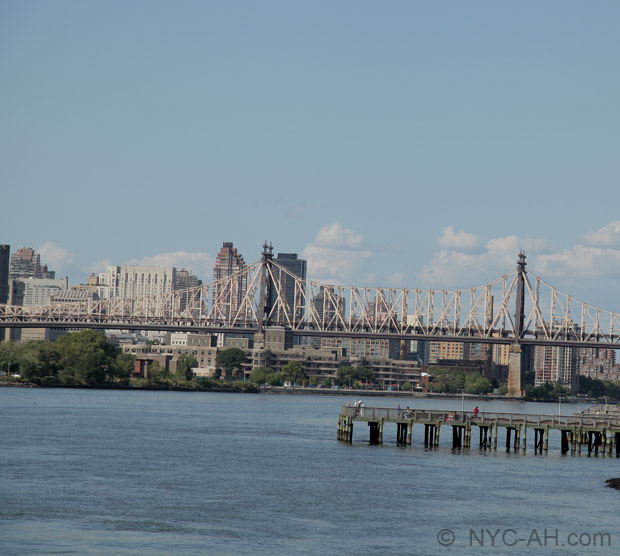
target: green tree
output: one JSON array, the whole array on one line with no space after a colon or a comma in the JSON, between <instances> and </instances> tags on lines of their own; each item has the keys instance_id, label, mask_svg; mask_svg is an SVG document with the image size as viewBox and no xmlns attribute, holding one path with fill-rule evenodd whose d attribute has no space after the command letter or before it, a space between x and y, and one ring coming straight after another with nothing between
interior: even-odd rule
<instances>
[{"instance_id":1,"label":"green tree","mask_svg":"<svg viewBox=\"0 0 620 556\"><path fill-rule=\"evenodd\" d=\"M148 360L148 378L155 380L161 380L169 377L169 373L168 373L167 369L163 368L158 360Z\"/></svg>"},{"instance_id":2,"label":"green tree","mask_svg":"<svg viewBox=\"0 0 620 556\"><path fill-rule=\"evenodd\" d=\"M49 376L56 376L60 367L61 356L56 345L50 341L40 340L34 340L23 345L20 351L19 367L21 376L26 379L31 380L43 379Z\"/></svg>"},{"instance_id":3,"label":"green tree","mask_svg":"<svg viewBox=\"0 0 620 556\"><path fill-rule=\"evenodd\" d=\"M226 379L234 375L240 376L242 373L242 366L246 361L246 355L241 349L235 348L230 348L218 353L216 357L216 366L224 371Z\"/></svg>"},{"instance_id":4,"label":"green tree","mask_svg":"<svg viewBox=\"0 0 620 556\"><path fill-rule=\"evenodd\" d=\"M10 340L9 342L0 342L0 370L4 371L8 375L17 370L17 366L19 362L19 346Z\"/></svg>"},{"instance_id":5,"label":"green tree","mask_svg":"<svg viewBox=\"0 0 620 556\"><path fill-rule=\"evenodd\" d=\"M116 359L121 351L109 342L103 333L93 330L85 330L80 332L72 333L62 336L56 341L61 357L61 363L65 376L72 377L75 382L86 384L100 384L117 378L118 369L116 365Z\"/></svg>"},{"instance_id":6,"label":"green tree","mask_svg":"<svg viewBox=\"0 0 620 556\"><path fill-rule=\"evenodd\" d=\"M194 376L193 372L193 368L197 366L198 362L196 358L192 355L186 354L181 354L178 359L177 363L177 367L176 376L178 380L187 381L192 380Z\"/></svg>"},{"instance_id":7,"label":"green tree","mask_svg":"<svg viewBox=\"0 0 620 556\"><path fill-rule=\"evenodd\" d=\"M250 382L256 384L281 385L283 378L282 373L275 372L272 368L257 368L252 371L249 376Z\"/></svg>"},{"instance_id":8,"label":"green tree","mask_svg":"<svg viewBox=\"0 0 620 556\"><path fill-rule=\"evenodd\" d=\"M338 368L337 377L338 383L342 386L359 386L360 383L375 383L375 378L372 369L361 366L353 367L346 366Z\"/></svg>"},{"instance_id":9,"label":"green tree","mask_svg":"<svg viewBox=\"0 0 620 556\"><path fill-rule=\"evenodd\" d=\"M293 384L302 384L309 377L303 367L303 364L299 361L290 361L282 367L282 373L284 380Z\"/></svg>"},{"instance_id":10,"label":"green tree","mask_svg":"<svg viewBox=\"0 0 620 556\"><path fill-rule=\"evenodd\" d=\"M127 353L120 353L117 357L115 363L115 374L118 380L124 384L128 384L130 378L134 372L135 360L136 359L134 355Z\"/></svg>"},{"instance_id":11,"label":"green tree","mask_svg":"<svg viewBox=\"0 0 620 556\"><path fill-rule=\"evenodd\" d=\"M466 383L465 392L473 394L484 394L488 393L492 391L492 385L490 381L484 377L480 375L471 374L467 376Z\"/></svg>"}]
</instances>

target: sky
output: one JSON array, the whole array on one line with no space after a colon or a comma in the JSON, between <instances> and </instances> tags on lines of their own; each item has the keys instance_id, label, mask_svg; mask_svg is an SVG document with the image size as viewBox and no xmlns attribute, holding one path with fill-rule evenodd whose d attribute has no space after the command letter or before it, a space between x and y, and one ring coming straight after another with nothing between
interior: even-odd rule
<instances>
[{"instance_id":1,"label":"sky","mask_svg":"<svg viewBox=\"0 0 620 556\"><path fill-rule=\"evenodd\" d=\"M566 294L604 309L620 311L620 74L618 70L620 3L615 0L433 1L254 1L0 0L0 243L34 247L48 266L75 285L108 265L155 264L190 269L205 282L210 282L215 258L223 242L232 241L248 264L259 260L263 241L272 242L275 252L295 252L308 261L308 277L320 283L407 288L457 289L485 284L515 268L519 249L527 253L528 270Z\"/></svg>"}]
</instances>

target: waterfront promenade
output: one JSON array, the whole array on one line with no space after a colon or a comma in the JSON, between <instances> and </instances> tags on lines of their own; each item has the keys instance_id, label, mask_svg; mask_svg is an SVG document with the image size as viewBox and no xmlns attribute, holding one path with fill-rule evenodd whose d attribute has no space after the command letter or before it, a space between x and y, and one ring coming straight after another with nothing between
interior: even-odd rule
<instances>
[{"instance_id":1,"label":"waterfront promenade","mask_svg":"<svg viewBox=\"0 0 620 556\"><path fill-rule=\"evenodd\" d=\"M584 412L566 416L468 411L370 407L346 405L342 407L338 420L337 440L352 443L354 423L368 423L370 443L383 444L385 424L396 424L396 443L402 445L411 445L415 434L423 434L425 447L436 447L440 445L441 430L447 432L452 448L470 448L477 443L480 449L497 449L500 435L507 450L527 450L528 433L534 437L532 447L535 452L548 452L550 431L560 431L562 453L582 453L620 456L620 415L603 411L598 413Z\"/></svg>"}]
</instances>

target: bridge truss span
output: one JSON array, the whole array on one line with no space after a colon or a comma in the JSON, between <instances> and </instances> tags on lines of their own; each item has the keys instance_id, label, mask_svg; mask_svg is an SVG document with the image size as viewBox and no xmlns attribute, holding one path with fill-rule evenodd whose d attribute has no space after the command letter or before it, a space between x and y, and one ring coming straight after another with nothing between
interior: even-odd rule
<instances>
[{"instance_id":1,"label":"bridge truss span","mask_svg":"<svg viewBox=\"0 0 620 556\"><path fill-rule=\"evenodd\" d=\"M449 341L477 341L504 343L527 343L602 346L620 348L620 314L586 304L560 292L526 269L525 254L521 253L517 267L487 284L460 290L416 289L331 285L303 280L275 262L266 247L260 260L229 276L198 287L152 296L68 302L36 307L0 305L0 327L42 327L150 329L257 332L267 327L287 327L297 335L328 335L438 339Z\"/></svg>"}]
</instances>

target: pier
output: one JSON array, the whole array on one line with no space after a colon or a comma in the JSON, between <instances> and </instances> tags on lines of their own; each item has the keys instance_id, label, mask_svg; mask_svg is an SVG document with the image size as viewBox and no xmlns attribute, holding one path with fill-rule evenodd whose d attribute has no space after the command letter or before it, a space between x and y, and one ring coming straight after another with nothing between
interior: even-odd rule
<instances>
[{"instance_id":1,"label":"pier","mask_svg":"<svg viewBox=\"0 0 620 556\"><path fill-rule=\"evenodd\" d=\"M414 425L418 429L416 434L423 435L424 447L438 447L442 430L447 434L452 448L467 449L477 445L481 449L498 449L498 443L509 451L526 451L529 434L535 453L547 453L550 431L559 431L561 436L561 453L603 455L620 457L620 414L594 414L585 412L567 416L464 411L343 406L338 419L338 441L352 443L354 423L366 422L369 429L369 439L371 444L383 444L384 424L396 423L396 443L400 445L411 445L414 437Z\"/></svg>"}]
</instances>

